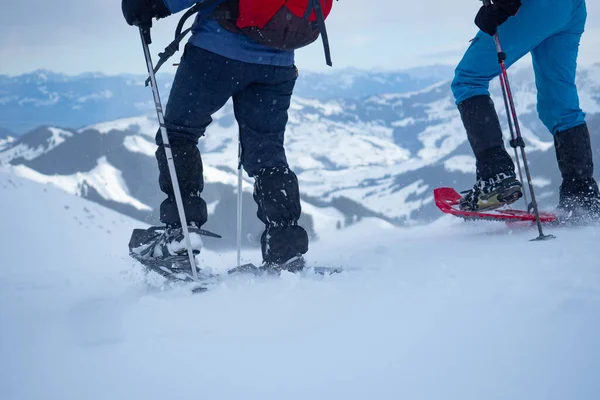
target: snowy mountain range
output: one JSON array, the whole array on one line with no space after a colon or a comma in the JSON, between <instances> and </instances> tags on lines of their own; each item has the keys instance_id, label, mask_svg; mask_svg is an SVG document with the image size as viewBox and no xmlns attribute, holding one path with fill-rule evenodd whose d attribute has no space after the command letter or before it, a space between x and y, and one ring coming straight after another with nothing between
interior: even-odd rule
<instances>
[{"instance_id":1,"label":"snowy mountain range","mask_svg":"<svg viewBox=\"0 0 600 400\"><path fill-rule=\"evenodd\" d=\"M97 73L91 73L74 76L68 76L43 70L38 71L14 77L0 75L0 126L21 134L43 125L78 128L101 122L140 115L153 109L152 98L144 84L145 76L125 75L108 76ZM419 90L441 79L448 79L452 73L451 67L441 65L396 72L368 72L351 69L338 70L330 73L315 73L301 70L296 89L296 94L301 97L321 99L363 97L381 93L400 93ZM172 72L165 68L165 73L159 74L158 80L166 100L173 77Z\"/></svg>"},{"instance_id":2,"label":"snowy mountain range","mask_svg":"<svg viewBox=\"0 0 600 400\"><path fill-rule=\"evenodd\" d=\"M405 93L383 93L365 97L322 100L295 97L291 109L286 144L290 163L299 176L303 201L303 224L316 236L323 236L334 230L351 226L362 218L376 218L383 223L410 224L437 219L440 214L433 204L432 189L443 185L467 190L474 182L474 159L470 153L460 118L452 99L448 81L441 81L421 90ZM82 129L40 128L26 134L0 152L0 163L11 165L16 174L40 182L51 183L70 193L82 196L125 214L149 223L157 223L156 209L163 196L158 190L153 140L157 127L154 114L148 113L140 116L91 125ZM208 203L211 216L206 228L223 234L225 239L213 245L231 245L235 236L235 202L237 130L231 107L227 105L214 116L215 121L200 144L205 166L206 189L204 195ZM560 182L551 137L537 118L535 107L536 94L532 73L527 69L511 72L513 88L526 142L538 197L543 208L552 208L556 203L557 189ZM596 160L600 160L600 65L579 72L582 106L587 111ZM256 207L251 197L252 183L246 176L244 191L244 222L247 244L254 244L261 227L255 217ZM506 121L498 85L496 81L491 89L502 121Z\"/></svg>"}]
</instances>

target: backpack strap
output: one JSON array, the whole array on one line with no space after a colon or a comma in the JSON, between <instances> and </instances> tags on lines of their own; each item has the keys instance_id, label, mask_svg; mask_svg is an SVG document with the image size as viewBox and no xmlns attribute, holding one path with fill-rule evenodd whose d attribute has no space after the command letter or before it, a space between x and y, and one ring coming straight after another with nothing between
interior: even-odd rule
<instances>
[{"instance_id":1,"label":"backpack strap","mask_svg":"<svg viewBox=\"0 0 600 400\"><path fill-rule=\"evenodd\" d=\"M237 27L236 22L239 16L239 0L229 0L220 4L216 9L208 18L212 19L217 20L222 27L231 32L239 34L245 34L242 30Z\"/></svg>"},{"instance_id":2,"label":"backpack strap","mask_svg":"<svg viewBox=\"0 0 600 400\"><path fill-rule=\"evenodd\" d=\"M332 62L329 42L325 22L325 17L322 9L320 0L309 0L308 6L304 16L305 20L309 18L313 11L315 12L317 20L317 28L318 28L322 38L326 61L328 66L332 66Z\"/></svg>"},{"instance_id":3,"label":"backpack strap","mask_svg":"<svg viewBox=\"0 0 600 400\"><path fill-rule=\"evenodd\" d=\"M175 38L165 49L162 53L159 53L159 60L154 69L154 73L156 74L165 62L173 56L179 50L179 46L181 42L185 37L194 27L198 21L189 28L183 31L183 27L189 18L205 9L207 9L221 1L219 0L204 0L197 3L194 6L187 10L178 23L175 34ZM150 82L150 78L148 78L144 84L149 87ZM201 17L208 17L209 15L205 16L201 14Z\"/></svg>"}]
</instances>

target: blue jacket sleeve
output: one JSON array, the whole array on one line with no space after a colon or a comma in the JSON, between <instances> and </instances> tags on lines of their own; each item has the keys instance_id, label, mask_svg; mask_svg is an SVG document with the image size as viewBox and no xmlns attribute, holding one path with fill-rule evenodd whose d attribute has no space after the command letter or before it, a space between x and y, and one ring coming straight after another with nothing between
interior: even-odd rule
<instances>
[{"instance_id":1,"label":"blue jacket sleeve","mask_svg":"<svg viewBox=\"0 0 600 400\"><path fill-rule=\"evenodd\" d=\"M200 1L196 0L163 0L169 11L174 14L185 9L189 8ZM216 0L212 6L208 7L211 12L217 6L227 0Z\"/></svg>"}]
</instances>

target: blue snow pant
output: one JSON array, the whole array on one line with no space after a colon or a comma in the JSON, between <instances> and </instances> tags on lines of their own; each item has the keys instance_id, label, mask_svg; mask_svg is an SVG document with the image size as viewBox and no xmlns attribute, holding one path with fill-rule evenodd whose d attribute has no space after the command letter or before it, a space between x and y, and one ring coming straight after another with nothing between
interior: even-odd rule
<instances>
[{"instance_id":1,"label":"blue snow pant","mask_svg":"<svg viewBox=\"0 0 600 400\"><path fill-rule=\"evenodd\" d=\"M538 93L537 108L540 119L552 134L572 128L585 123L585 114L580 108L577 90L575 83L579 42L584 31L587 15L585 0L522 0L523 4L517 15L511 18L497 30L506 57L507 68L531 51ZM452 89L457 104L475 96L489 95L489 82L501 73L494 41L492 37L480 31L474 40L456 69Z\"/></svg>"}]
</instances>

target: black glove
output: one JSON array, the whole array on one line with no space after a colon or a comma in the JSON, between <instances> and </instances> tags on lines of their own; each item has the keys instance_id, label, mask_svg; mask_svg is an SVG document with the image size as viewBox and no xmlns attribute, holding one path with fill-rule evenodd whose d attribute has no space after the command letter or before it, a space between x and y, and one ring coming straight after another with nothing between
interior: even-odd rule
<instances>
[{"instance_id":1,"label":"black glove","mask_svg":"<svg viewBox=\"0 0 600 400\"><path fill-rule=\"evenodd\" d=\"M139 24L144 25L151 24L152 18L163 18L172 15L170 11L162 0L122 0L122 11L126 21L130 25Z\"/></svg>"},{"instance_id":2,"label":"black glove","mask_svg":"<svg viewBox=\"0 0 600 400\"><path fill-rule=\"evenodd\" d=\"M516 15L521 6L521 0L496 0L494 3L488 6L482 6L475 19L475 24L484 32L490 35L494 35L497 31L498 27L508 20L509 17Z\"/></svg>"}]
</instances>

